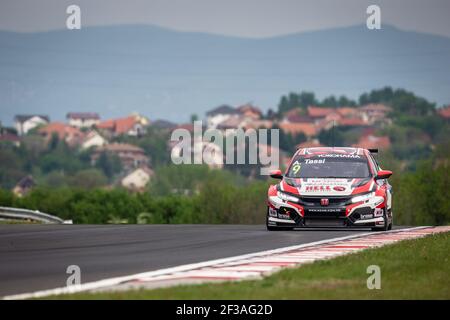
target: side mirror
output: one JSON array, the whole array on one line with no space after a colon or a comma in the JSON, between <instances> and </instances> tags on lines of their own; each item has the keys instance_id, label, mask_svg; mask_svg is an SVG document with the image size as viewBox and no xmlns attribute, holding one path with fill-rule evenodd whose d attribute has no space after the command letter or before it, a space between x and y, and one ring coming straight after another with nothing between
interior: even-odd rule
<instances>
[{"instance_id":1,"label":"side mirror","mask_svg":"<svg viewBox=\"0 0 450 320\"><path fill-rule=\"evenodd\" d=\"M378 170L377 176L376 174L375 180L384 179L388 179L393 173L392 171L386 170L380 170L379 172Z\"/></svg>"},{"instance_id":2,"label":"side mirror","mask_svg":"<svg viewBox=\"0 0 450 320\"><path fill-rule=\"evenodd\" d=\"M281 174L281 170L274 170L270 172L270 177L276 179L280 179L280 181L283 177L282 172Z\"/></svg>"}]
</instances>

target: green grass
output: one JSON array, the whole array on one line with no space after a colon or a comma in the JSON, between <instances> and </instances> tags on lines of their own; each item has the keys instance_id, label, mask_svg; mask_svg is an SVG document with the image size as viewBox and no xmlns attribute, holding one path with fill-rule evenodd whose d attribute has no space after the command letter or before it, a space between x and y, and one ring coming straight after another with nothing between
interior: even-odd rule
<instances>
[{"instance_id":1,"label":"green grass","mask_svg":"<svg viewBox=\"0 0 450 320\"><path fill-rule=\"evenodd\" d=\"M421 239L409 240L380 248L365 250L361 252L324 261L320 261L297 268L287 269L260 280L181 286L149 290L138 290L122 292L111 292L91 294L85 293L53 297L59 299L450 299L450 232L426 237ZM368 290L366 283L368 277L366 270L369 265L378 265L381 269L381 289Z\"/></svg>"},{"instance_id":2,"label":"green grass","mask_svg":"<svg viewBox=\"0 0 450 320\"><path fill-rule=\"evenodd\" d=\"M0 219L0 224L32 224L40 224L39 222L27 220L12 220L2 219L1 221Z\"/></svg>"}]
</instances>

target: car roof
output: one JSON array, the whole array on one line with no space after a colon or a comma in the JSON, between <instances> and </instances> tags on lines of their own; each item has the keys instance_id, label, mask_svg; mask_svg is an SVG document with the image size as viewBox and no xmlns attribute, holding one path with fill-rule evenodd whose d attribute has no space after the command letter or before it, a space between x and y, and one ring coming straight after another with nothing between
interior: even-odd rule
<instances>
[{"instance_id":1,"label":"car roof","mask_svg":"<svg viewBox=\"0 0 450 320\"><path fill-rule=\"evenodd\" d=\"M296 155L313 155L326 154L335 153L339 154L356 155L364 155L366 154L365 149L361 148L347 147L314 147L310 148L302 148L297 151Z\"/></svg>"}]
</instances>

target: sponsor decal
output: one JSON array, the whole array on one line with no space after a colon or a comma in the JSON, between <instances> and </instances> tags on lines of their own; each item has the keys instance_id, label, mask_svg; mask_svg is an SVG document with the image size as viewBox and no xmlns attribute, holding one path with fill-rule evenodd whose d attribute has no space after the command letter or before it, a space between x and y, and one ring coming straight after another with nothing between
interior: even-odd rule
<instances>
[{"instance_id":1,"label":"sponsor decal","mask_svg":"<svg viewBox=\"0 0 450 320\"><path fill-rule=\"evenodd\" d=\"M383 209L381 208L375 208L374 212L374 216L377 217L383 216Z\"/></svg>"},{"instance_id":2,"label":"sponsor decal","mask_svg":"<svg viewBox=\"0 0 450 320\"><path fill-rule=\"evenodd\" d=\"M300 171L301 169L301 165L297 160L294 164L293 169L292 167L292 171L297 175Z\"/></svg>"},{"instance_id":3,"label":"sponsor decal","mask_svg":"<svg viewBox=\"0 0 450 320\"><path fill-rule=\"evenodd\" d=\"M323 164L325 163L325 159L305 159L305 164Z\"/></svg>"},{"instance_id":4,"label":"sponsor decal","mask_svg":"<svg viewBox=\"0 0 450 320\"><path fill-rule=\"evenodd\" d=\"M326 186L320 185L322 186L316 185L307 185L305 189L306 192L323 191L331 191L331 187L330 186Z\"/></svg>"},{"instance_id":5,"label":"sponsor decal","mask_svg":"<svg viewBox=\"0 0 450 320\"><path fill-rule=\"evenodd\" d=\"M281 219L290 219L290 211L286 208L282 207L284 208L281 208L279 214L278 212L278 217ZM283 213L281 212L282 210L283 212Z\"/></svg>"},{"instance_id":6,"label":"sponsor decal","mask_svg":"<svg viewBox=\"0 0 450 320\"><path fill-rule=\"evenodd\" d=\"M333 179L327 178L304 178L302 182L301 190L299 190L300 194L302 192L310 194L334 194L339 195L343 194L342 192L351 192L351 182L348 181L348 179L334 178Z\"/></svg>"},{"instance_id":7,"label":"sponsor decal","mask_svg":"<svg viewBox=\"0 0 450 320\"><path fill-rule=\"evenodd\" d=\"M273 209L274 208L269 208L269 216L276 217L277 217L277 210Z\"/></svg>"},{"instance_id":8,"label":"sponsor decal","mask_svg":"<svg viewBox=\"0 0 450 320\"><path fill-rule=\"evenodd\" d=\"M373 214L363 214L359 216L361 217L359 218L364 219L369 219L373 218Z\"/></svg>"},{"instance_id":9,"label":"sponsor decal","mask_svg":"<svg viewBox=\"0 0 450 320\"><path fill-rule=\"evenodd\" d=\"M279 213L278 216L280 219L290 219L290 216L288 215Z\"/></svg>"},{"instance_id":10,"label":"sponsor decal","mask_svg":"<svg viewBox=\"0 0 450 320\"><path fill-rule=\"evenodd\" d=\"M321 154L317 155L317 157L332 158L355 158L357 159L362 158L358 155L354 154L335 154L329 153L327 154Z\"/></svg>"}]
</instances>

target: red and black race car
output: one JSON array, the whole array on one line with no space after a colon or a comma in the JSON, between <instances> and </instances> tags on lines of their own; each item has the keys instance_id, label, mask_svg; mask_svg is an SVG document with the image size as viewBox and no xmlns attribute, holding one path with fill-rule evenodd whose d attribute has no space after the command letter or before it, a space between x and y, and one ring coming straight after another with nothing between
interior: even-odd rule
<instances>
[{"instance_id":1,"label":"red and black race car","mask_svg":"<svg viewBox=\"0 0 450 320\"><path fill-rule=\"evenodd\" d=\"M305 227L369 227L373 230L390 230L393 224L392 205L392 188L387 179L392 175L391 171L381 169L373 154L378 150L372 149L337 147L320 147L318 148L304 148L297 150L283 176L280 170L271 171L271 177L282 181L278 184L270 186L268 192L268 206L266 223L268 230L286 230Z\"/></svg>"}]
</instances>

